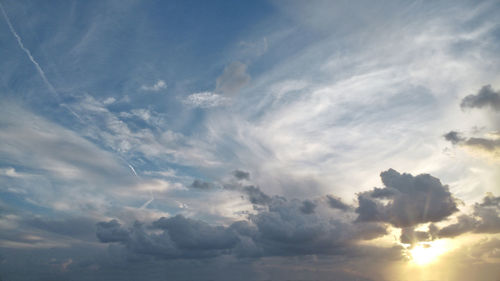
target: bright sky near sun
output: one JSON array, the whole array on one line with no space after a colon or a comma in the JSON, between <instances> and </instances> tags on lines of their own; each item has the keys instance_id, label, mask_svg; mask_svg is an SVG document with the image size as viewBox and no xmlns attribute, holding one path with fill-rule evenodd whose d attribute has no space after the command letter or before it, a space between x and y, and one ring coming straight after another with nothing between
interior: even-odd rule
<instances>
[{"instance_id":1,"label":"bright sky near sun","mask_svg":"<svg viewBox=\"0 0 500 281\"><path fill-rule=\"evenodd\" d=\"M153 280L271 280L359 280L370 281L409 280L497 281L500 275L500 5L499 1L338 1L334 0L292 1L257 0L253 1L132 1L0 0L0 280Z\"/></svg>"}]
</instances>

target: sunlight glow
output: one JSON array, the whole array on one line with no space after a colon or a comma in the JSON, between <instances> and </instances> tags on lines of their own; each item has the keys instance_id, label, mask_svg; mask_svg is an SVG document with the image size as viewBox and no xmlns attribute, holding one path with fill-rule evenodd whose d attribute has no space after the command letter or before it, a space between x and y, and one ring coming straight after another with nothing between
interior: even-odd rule
<instances>
[{"instance_id":1,"label":"sunlight glow","mask_svg":"<svg viewBox=\"0 0 500 281\"><path fill-rule=\"evenodd\" d=\"M411 249L409 251L411 258L412 263L419 266L424 266L434 262L443 254L447 252L448 248L444 240L439 240L431 242L423 242L419 243Z\"/></svg>"}]
</instances>

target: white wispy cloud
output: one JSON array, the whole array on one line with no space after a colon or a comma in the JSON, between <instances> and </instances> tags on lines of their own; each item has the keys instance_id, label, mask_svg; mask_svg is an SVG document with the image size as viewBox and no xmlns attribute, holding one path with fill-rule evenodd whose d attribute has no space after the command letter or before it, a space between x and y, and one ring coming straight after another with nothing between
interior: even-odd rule
<instances>
[{"instance_id":1,"label":"white wispy cloud","mask_svg":"<svg viewBox=\"0 0 500 281\"><path fill-rule=\"evenodd\" d=\"M148 91L157 92L159 91L167 88L167 85L165 81L163 80L158 80L155 84L151 85L142 85L140 89L144 91Z\"/></svg>"},{"instance_id":2,"label":"white wispy cloud","mask_svg":"<svg viewBox=\"0 0 500 281\"><path fill-rule=\"evenodd\" d=\"M184 104L194 107L206 108L210 108L215 107L227 105L229 101L229 99L221 95L211 92L201 92L197 93L194 93L188 96L183 100Z\"/></svg>"}]
</instances>

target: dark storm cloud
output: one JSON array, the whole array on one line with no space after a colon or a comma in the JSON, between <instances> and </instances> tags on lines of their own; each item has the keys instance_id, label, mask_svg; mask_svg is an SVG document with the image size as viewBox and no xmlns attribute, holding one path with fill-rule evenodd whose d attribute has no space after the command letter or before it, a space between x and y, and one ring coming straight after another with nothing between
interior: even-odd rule
<instances>
[{"instance_id":1,"label":"dark storm cloud","mask_svg":"<svg viewBox=\"0 0 500 281\"><path fill-rule=\"evenodd\" d=\"M486 85L481 88L477 94L472 94L467 96L462 100L461 104L461 108L475 108L490 107L496 111L500 111L500 92L494 90L490 85Z\"/></svg>"},{"instance_id":2,"label":"dark storm cloud","mask_svg":"<svg viewBox=\"0 0 500 281\"><path fill-rule=\"evenodd\" d=\"M351 206L348 205L343 202L342 201L340 198L333 195L326 195L326 198L328 206L334 209L338 209L343 211L347 211L351 209Z\"/></svg>"},{"instance_id":3,"label":"dark storm cloud","mask_svg":"<svg viewBox=\"0 0 500 281\"><path fill-rule=\"evenodd\" d=\"M449 190L447 185L443 185L438 179L428 174L424 174L413 176L410 174L401 174L391 169L381 173L381 179L385 186L384 188L376 188L372 190L358 194L358 201L359 205L356 211L358 214L358 221L363 221L386 222L398 227L409 227L428 222L435 222L440 221L457 211L458 211L455 200ZM387 204L379 198L388 200Z\"/></svg>"},{"instance_id":4,"label":"dark storm cloud","mask_svg":"<svg viewBox=\"0 0 500 281\"><path fill-rule=\"evenodd\" d=\"M250 173L245 171L237 170L236 170L232 173L235 178L239 180L249 180L250 178Z\"/></svg>"}]
</instances>

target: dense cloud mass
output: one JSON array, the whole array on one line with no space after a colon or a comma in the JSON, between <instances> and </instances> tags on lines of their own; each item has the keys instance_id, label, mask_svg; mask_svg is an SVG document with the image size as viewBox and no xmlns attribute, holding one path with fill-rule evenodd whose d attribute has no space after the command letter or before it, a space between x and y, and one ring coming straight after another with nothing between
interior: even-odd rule
<instances>
[{"instance_id":1,"label":"dense cloud mass","mask_svg":"<svg viewBox=\"0 0 500 281\"><path fill-rule=\"evenodd\" d=\"M476 95L472 94L465 97L462 101L460 106L463 108L476 108L489 107L496 111L500 111L500 92L495 90L489 85L484 85Z\"/></svg>"},{"instance_id":2,"label":"dense cloud mass","mask_svg":"<svg viewBox=\"0 0 500 281\"><path fill-rule=\"evenodd\" d=\"M289 200L278 196L271 197L259 191L260 196L264 196L267 209L262 209L256 214L249 215L248 220L235 222L228 226L212 226L203 221L187 218L181 215L168 218L163 217L148 225L137 222L131 227L126 228L117 221L101 222L97 224L97 236L101 242L106 243L118 242L134 253L169 259L176 258L202 258L226 255L233 255L241 257L285 256L318 254L327 255L334 255L343 254L360 249L354 246L358 241L372 239L387 234L387 227L383 224L371 222L363 223L355 223L345 218L321 215L314 212L316 205L310 201ZM262 204L263 197L250 197L250 201L257 205Z\"/></svg>"},{"instance_id":3,"label":"dense cloud mass","mask_svg":"<svg viewBox=\"0 0 500 281\"><path fill-rule=\"evenodd\" d=\"M434 236L439 237L454 237L468 232L479 233L500 233L500 197L496 197L490 193L484 197L482 202L474 204L472 214L468 215L462 214L457 218L457 222L446 226L440 229L436 229L432 231Z\"/></svg>"},{"instance_id":4,"label":"dense cloud mass","mask_svg":"<svg viewBox=\"0 0 500 281\"><path fill-rule=\"evenodd\" d=\"M352 207L348 205L343 202L342 201L341 199L335 196L331 195L327 195L326 198L328 206L334 209L338 209L344 211L350 210L351 208Z\"/></svg>"},{"instance_id":5,"label":"dense cloud mass","mask_svg":"<svg viewBox=\"0 0 500 281\"><path fill-rule=\"evenodd\" d=\"M415 176L406 173L401 174L391 169L381 173L381 179L385 186L384 188L375 188L372 190L358 194L359 207L355 210L358 214L358 221L363 221L386 222L398 227L409 227L428 222L437 222L444 219L458 210L455 199L449 191L448 186L441 184L440 180L427 174L423 174ZM384 204L383 199L388 200L388 202Z\"/></svg>"}]
</instances>

